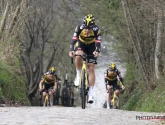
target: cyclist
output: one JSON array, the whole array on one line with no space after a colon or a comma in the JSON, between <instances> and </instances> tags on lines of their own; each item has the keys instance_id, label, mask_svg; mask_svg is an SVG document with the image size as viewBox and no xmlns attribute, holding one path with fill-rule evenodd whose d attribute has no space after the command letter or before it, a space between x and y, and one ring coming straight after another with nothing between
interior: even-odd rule
<instances>
[{"instance_id":1,"label":"cyclist","mask_svg":"<svg viewBox=\"0 0 165 125\"><path fill-rule=\"evenodd\" d=\"M55 71L55 67L51 67L48 72L45 72L39 84L39 88L41 92L42 91L43 92L42 97L43 105L44 103L45 98L46 96L46 92L47 94L47 91L50 96L50 106L53 106L53 98L54 100L53 94L55 91L57 87L57 76Z\"/></svg>"},{"instance_id":2,"label":"cyclist","mask_svg":"<svg viewBox=\"0 0 165 125\"><path fill-rule=\"evenodd\" d=\"M122 75L121 74L121 73L116 67L115 63L111 63L109 66L108 70L107 68L104 74L105 83L106 83L107 99L107 109L110 109L110 104L111 92L111 88L113 88L113 89L118 97L119 97L119 91L120 89L124 90L125 88ZM122 85L121 86L116 83L118 83L118 79L119 79Z\"/></svg>"},{"instance_id":3,"label":"cyclist","mask_svg":"<svg viewBox=\"0 0 165 125\"><path fill-rule=\"evenodd\" d=\"M84 17L84 19L83 23L82 23L76 27L73 35L71 44L70 45L70 49L69 56L73 58L74 54L81 54L85 53L88 55L92 55L94 56L89 56L87 60L88 60L88 64L89 80L89 89L88 96L89 94L88 103L93 103L94 98L93 97L93 93L95 81L95 71L94 73L95 64L97 64L96 56L97 57L98 57L101 50L100 48L101 41L101 37L100 30L96 24L95 26L95 19L93 15L92 14L88 14L88 15ZM75 86L78 86L79 84L81 68L82 68L82 59L80 56L76 56L75 63L76 70L77 74L74 82ZM74 45L77 45L76 48ZM75 47L75 49L73 48Z\"/></svg>"}]
</instances>

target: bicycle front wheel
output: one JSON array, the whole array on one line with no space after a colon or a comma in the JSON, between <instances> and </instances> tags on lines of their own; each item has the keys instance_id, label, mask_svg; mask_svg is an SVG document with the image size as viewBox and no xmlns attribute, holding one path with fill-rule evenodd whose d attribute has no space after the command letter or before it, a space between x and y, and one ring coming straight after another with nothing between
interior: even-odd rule
<instances>
[{"instance_id":1,"label":"bicycle front wheel","mask_svg":"<svg viewBox=\"0 0 165 125\"><path fill-rule=\"evenodd\" d=\"M120 107L120 102L118 97L116 97L115 102L116 106L115 104L115 109L119 109Z\"/></svg>"},{"instance_id":2,"label":"bicycle front wheel","mask_svg":"<svg viewBox=\"0 0 165 125\"><path fill-rule=\"evenodd\" d=\"M81 79L81 99L82 105L81 104L83 110L84 108L85 110L86 102L86 92L85 79L85 70L82 70Z\"/></svg>"},{"instance_id":3,"label":"bicycle front wheel","mask_svg":"<svg viewBox=\"0 0 165 125\"><path fill-rule=\"evenodd\" d=\"M46 95L44 103L44 106L49 106L49 99L47 98L49 98L47 93Z\"/></svg>"}]
</instances>

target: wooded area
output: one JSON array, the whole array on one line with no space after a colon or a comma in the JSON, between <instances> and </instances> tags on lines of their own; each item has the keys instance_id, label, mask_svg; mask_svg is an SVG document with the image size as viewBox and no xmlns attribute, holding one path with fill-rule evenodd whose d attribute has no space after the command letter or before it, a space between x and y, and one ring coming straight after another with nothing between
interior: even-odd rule
<instances>
[{"instance_id":1,"label":"wooded area","mask_svg":"<svg viewBox=\"0 0 165 125\"><path fill-rule=\"evenodd\" d=\"M141 73L141 77L149 90L155 89L155 80L164 77L165 69L165 49L164 34L165 30L164 19L165 15L164 8L165 2L161 0L87 0L34 0L0 0L0 48L1 60L13 69L9 71L24 77L28 92L27 94L30 101L33 98L38 88L38 84L43 73L48 70L50 66L55 66L59 77L63 78L66 72L70 73L69 79L73 80L75 71L74 67L70 63L70 58L68 57L69 47L75 27L81 22L86 14L91 13L95 16L98 25L102 32L102 41L107 40L109 35L115 37L115 43L123 54L129 55L122 60L128 64L133 64L135 71ZM109 42L114 42L109 40Z\"/></svg>"}]
</instances>

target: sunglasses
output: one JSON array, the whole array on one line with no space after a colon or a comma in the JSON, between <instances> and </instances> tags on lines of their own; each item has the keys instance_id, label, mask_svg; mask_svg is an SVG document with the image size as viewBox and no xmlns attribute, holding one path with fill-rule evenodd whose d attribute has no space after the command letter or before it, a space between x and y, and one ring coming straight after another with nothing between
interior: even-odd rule
<instances>
[{"instance_id":1,"label":"sunglasses","mask_svg":"<svg viewBox=\"0 0 165 125\"><path fill-rule=\"evenodd\" d=\"M109 71L115 71L115 69L109 69Z\"/></svg>"}]
</instances>

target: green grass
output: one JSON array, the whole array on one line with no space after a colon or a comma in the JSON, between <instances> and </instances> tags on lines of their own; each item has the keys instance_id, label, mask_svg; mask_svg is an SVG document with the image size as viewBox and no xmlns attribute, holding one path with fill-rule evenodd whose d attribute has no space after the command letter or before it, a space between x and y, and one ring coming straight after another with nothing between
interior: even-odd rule
<instances>
[{"instance_id":1,"label":"green grass","mask_svg":"<svg viewBox=\"0 0 165 125\"><path fill-rule=\"evenodd\" d=\"M125 110L129 110L132 111L132 110L136 111L153 112L165 112L165 93L164 89L165 87L165 83L164 85L165 78L163 78L158 81L155 80L155 82L151 81L157 85L155 89L150 91L146 89L146 86L144 81L139 79L143 78L140 75L136 74L134 70L133 65L128 65L127 67L127 71L125 77L125 83L126 89L123 95L120 96L122 104L121 108Z\"/></svg>"},{"instance_id":2,"label":"green grass","mask_svg":"<svg viewBox=\"0 0 165 125\"><path fill-rule=\"evenodd\" d=\"M160 85L157 85L156 89L152 91L147 93L147 92L143 94L142 98L143 100L143 102L139 107L138 106L136 110L150 112L165 112L165 92L164 90L165 86L163 81L158 84Z\"/></svg>"},{"instance_id":3,"label":"green grass","mask_svg":"<svg viewBox=\"0 0 165 125\"><path fill-rule=\"evenodd\" d=\"M12 101L26 104L27 106L29 103L29 101L28 101L26 93L27 93L26 87L25 85L25 81L21 75L15 74L14 69L11 67L6 65L1 62L0 63L0 85L1 83L0 90L0 98L5 101L9 100Z\"/></svg>"}]
</instances>

